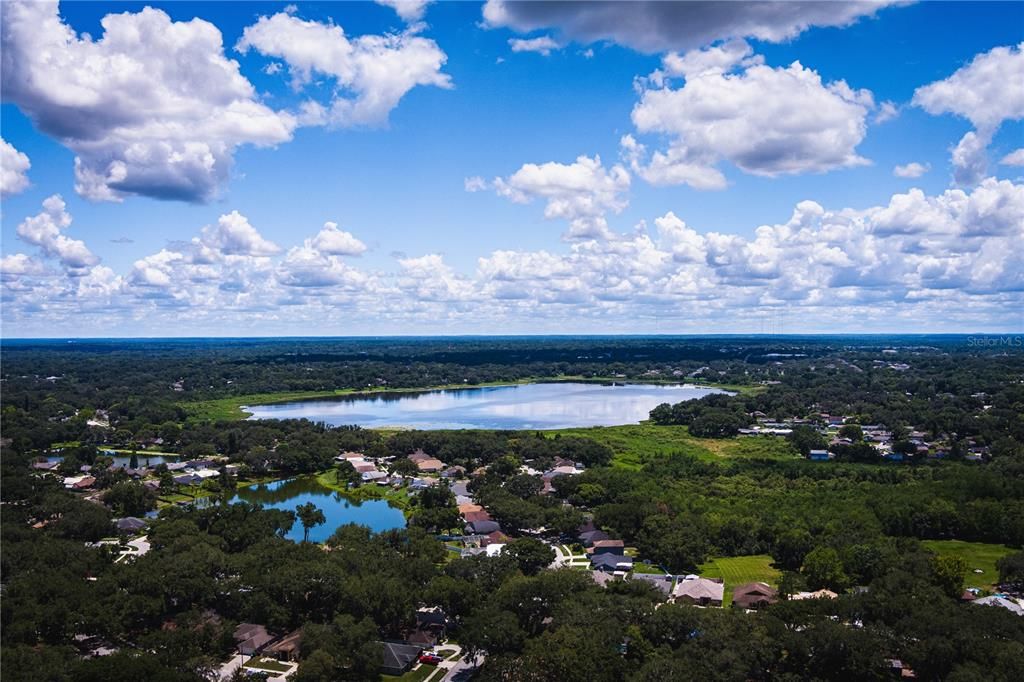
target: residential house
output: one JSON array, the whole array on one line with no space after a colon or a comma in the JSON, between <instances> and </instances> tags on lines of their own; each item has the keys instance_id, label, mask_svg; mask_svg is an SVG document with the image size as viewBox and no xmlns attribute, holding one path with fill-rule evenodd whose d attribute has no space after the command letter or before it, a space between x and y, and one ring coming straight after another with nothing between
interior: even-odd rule
<instances>
[{"instance_id":1,"label":"residential house","mask_svg":"<svg viewBox=\"0 0 1024 682\"><path fill-rule=\"evenodd\" d=\"M481 510L479 511L473 511L462 513L463 517L467 523L493 520L486 510Z\"/></svg>"},{"instance_id":2,"label":"residential house","mask_svg":"<svg viewBox=\"0 0 1024 682\"><path fill-rule=\"evenodd\" d=\"M971 602L973 605L994 606L1003 608L1018 616L1024 616L1024 607L1017 603L1005 597L993 595L976 599Z\"/></svg>"},{"instance_id":3,"label":"residential house","mask_svg":"<svg viewBox=\"0 0 1024 682\"><path fill-rule=\"evenodd\" d=\"M632 573L632 579L644 582L656 588L662 594L662 598L666 599L671 595L675 578L671 575L667 575L639 573Z\"/></svg>"},{"instance_id":4,"label":"residential house","mask_svg":"<svg viewBox=\"0 0 1024 682\"><path fill-rule=\"evenodd\" d=\"M386 483L389 477L387 473L376 469L360 473L361 480L364 482L381 482Z\"/></svg>"},{"instance_id":5,"label":"residential house","mask_svg":"<svg viewBox=\"0 0 1024 682\"><path fill-rule=\"evenodd\" d=\"M579 534L579 538L584 547L591 547L593 543L599 541L610 540L611 538L607 533L601 530L591 530Z\"/></svg>"},{"instance_id":6,"label":"residential house","mask_svg":"<svg viewBox=\"0 0 1024 682\"><path fill-rule=\"evenodd\" d=\"M762 582L753 582L738 586L734 589L733 596L733 605L747 609L755 609L778 602L778 591L767 584Z\"/></svg>"},{"instance_id":7,"label":"residential house","mask_svg":"<svg viewBox=\"0 0 1024 682\"><path fill-rule=\"evenodd\" d=\"M466 471L465 467L458 465L450 467L441 472L441 476L445 478L459 478L465 475Z\"/></svg>"},{"instance_id":8,"label":"residential house","mask_svg":"<svg viewBox=\"0 0 1024 682\"><path fill-rule=\"evenodd\" d=\"M458 509L461 515L462 514L473 512L483 511L483 507L475 503L469 502L471 503L463 503L458 505Z\"/></svg>"},{"instance_id":9,"label":"residential house","mask_svg":"<svg viewBox=\"0 0 1024 682\"><path fill-rule=\"evenodd\" d=\"M132 534L140 532L148 526L148 522L142 519L135 517L125 517L114 521L119 532Z\"/></svg>"},{"instance_id":10,"label":"residential house","mask_svg":"<svg viewBox=\"0 0 1024 682\"><path fill-rule=\"evenodd\" d=\"M484 540L481 546L487 547L493 544L504 544L509 541L509 537L500 530L496 530L484 536Z\"/></svg>"},{"instance_id":11,"label":"residential house","mask_svg":"<svg viewBox=\"0 0 1024 682\"><path fill-rule=\"evenodd\" d=\"M836 599L838 595L833 591L826 589L820 589L820 590L809 592L810 591L798 592L790 596L790 600L822 599Z\"/></svg>"},{"instance_id":12,"label":"residential house","mask_svg":"<svg viewBox=\"0 0 1024 682\"><path fill-rule=\"evenodd\" d=\"M411 668L423 650L421 646L410 644L394 642L382 642L382 662L379 672L386 675L401 676Z\"/></svg>"},{"instance_id":13,"label":"residential house","mask_svg":"<svg viewBox=\"0 0 1024 682\"><path fill-rule=\"evenodd\" d=\"M594 555L605 553L620 554L624 554L624 542L621 540L607 539L593 541L588 551Z\"/></svg>"},{"instance_id":14,"label":"residential house","mask_svg":"<svg viewBox=\"0 0 1024 682\"><path fill-rule=\"evenodd\" d=\"M598 571L613 572L620 571L627 572L632 570L633 566L633 561L632 557L618 554L606 553L601 553L590 556L591 568Z\"/></svg>"},{"instance_id":15,"label":"residential house","mask_svg":"<svg viewBox=\"0 0 1024 682\"><path fill-rule=\"evenodd\" d=\"M722 581L704 578L693 575L689 575L677 582L672 592L672 598L674 602L703 606L721 607L724 599L724 585Z\"/></svg>"},{"instance_id":16,"label":"residential house","mask_svg":"<svg viewBox=\"0 0 1024 682\"><path fill-rule=\"evenodd\" d=\"M279 640L265 647L263 651L264 655L271 656L279 660L286 661L294 661L298 660L300 653L302 630L298 629L290 633Z\"/></svg>"},{"instance_id":17,"label":"residential house","mask_svg":"<svg viewBox=\"0 0 1024 682\"><path fill-rule=\"evenodd\" d=\"M64 478L64 486L66 489L81 490L89 488L96 483L96 478L90 475L85 475L83 476Z\"/></svg>"},{"instance_id":18,"label":"residential house","mask_svg":"<svg viewBox=\"0 0 1024 682\"><path fill-rule=\"evenodd\" d=\"M240 654L252 656L261 651L266 646L276 638L269 633L263 625L248 623L242 623L235 629L234 636Z\"/></svg>"},{"instance_id":19,"label":"residential house","mask_svg":"<svg viewBox=\"0 0 1024 682\"><path fill-rule=\"evenodd\" d=\"M444 464L441 460L434 458L429 458L416 462L420 472L427 473L436 473L444 468Z\"/></svg>"},{"instance_id":20,"label":"residential house","mask_svg":"<svg viewBox=\"0 0 1024 682\"><path fill-rule=\"evenodd\" d=\"M484 520L482 521L478 521L468 522L466 526L466 532L468 533L484 535L500 530L500 525L496 522L492 520Z\"/></svg>"}]
</instances>

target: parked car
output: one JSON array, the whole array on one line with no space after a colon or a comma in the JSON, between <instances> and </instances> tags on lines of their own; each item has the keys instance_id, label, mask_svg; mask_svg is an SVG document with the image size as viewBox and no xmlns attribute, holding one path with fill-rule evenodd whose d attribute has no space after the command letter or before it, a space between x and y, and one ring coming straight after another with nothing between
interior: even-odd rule
<instances>
[{"instance_id":1,"label":"parked car","mask_svg":"<svg viewBox=\"0 0 1024 682\"><path fill-rule=\"evenodd\" d=\"M443 661L442 657L436 654L430 653L424 653L419 656L419 662L422 663L436 665Z\"/></svg>"}]
</instances>

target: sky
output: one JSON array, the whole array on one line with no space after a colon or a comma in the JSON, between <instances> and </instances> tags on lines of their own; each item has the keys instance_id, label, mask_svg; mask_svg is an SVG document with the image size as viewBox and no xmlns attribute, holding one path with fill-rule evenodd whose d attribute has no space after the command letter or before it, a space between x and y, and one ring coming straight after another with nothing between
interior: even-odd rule
<instances>
[{"instance_id":1,"label":"sky","mask_svg":"<svg viewBox=\"0 0 1024 682\"><path fill-rule=\"evenodd\" d=\"M0 98L0 334L13 337L674 333L1012 332L1024 330L1024 2L426 2L419 0L332 3L206 2L103 3L3 2Z\"/></svg>"}]
</instances>

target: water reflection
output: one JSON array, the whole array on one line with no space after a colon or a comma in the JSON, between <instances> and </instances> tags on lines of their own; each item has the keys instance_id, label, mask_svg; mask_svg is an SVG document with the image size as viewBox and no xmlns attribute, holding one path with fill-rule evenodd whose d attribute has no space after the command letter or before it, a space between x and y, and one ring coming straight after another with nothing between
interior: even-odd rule
<instances>
[{"instance_id":1,"label":"water reflection","mask_svg":"<svg viewBox=\"0 0 1024 682\"><path fill-rule=\"evenodd\" d=\"M365 525L377 532L404 527L405 519L401 511L384 501L372 500L359 503L350 501L336 492L322 486L312 477L301 477L239 489L230 502L244 501L259 504L264 507L292 511L299 505L311 502L323 511L328 522L310 530L309 541L322 542L331 536L338 527L350 523ZM303 537L303 528L297 520L286 537L300 542Z\"/></svg>"},{"instance_id":2,"label":"water reflection","mask_svg":"<svg viewBox=\"0 0 1024 682\"><path fill-rule=\"evenodd\" d=\"M663 402L673 403L723 391L690 385L665 385L627 384L607 385L578 383L542 383L521 385L343 397L247 407L256 419L306 418L334 425L357 424L366 427L401 427L423 429L487 428L492 429L549 429L637 423L647 418L651 409Z\"/></svg>"}]
</instances>

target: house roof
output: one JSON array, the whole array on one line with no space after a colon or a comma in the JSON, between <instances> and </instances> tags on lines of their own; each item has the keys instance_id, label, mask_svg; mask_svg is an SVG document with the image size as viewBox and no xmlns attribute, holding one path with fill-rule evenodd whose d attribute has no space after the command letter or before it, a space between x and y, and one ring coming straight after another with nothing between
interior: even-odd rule
<instances>
[{"instance_id":1,"label":"house roof","mask_svg":"<svg viewBox=\"0 0 1024 682\"><path fill-rule=\"evenodd\" d=\"M472 521L467 524L475 534L488 534L498 530L500 530L500 525L496 522L492 520L483 520L479 521Z\"/></svg>"},{"instance_id":2,"label":"house roof","mask_svg":"<svg viewBox=\"0 0 1024 682\"><path fill-rule=\"evenodd\" d=\"M974 605L993 606L1002 607L1019 616L1024 616L1024 607L1004 597L994 595L977 599L970 603Z\"/></svg>"},{"instance_id":3,"label":"house roof","mask_svg":"<svg viewBox=\"0 0 1024 682\"><path fill-rule=\"evenodd\" d=\"M742 606L753 604L764 601L773 602L777 599L777 590L766 584L761 582L753 582L738 586L734 589L733 596L733 602Z\"/></svg>"},{"instance_id":4,"label":"house roof","mask_svg":"<svg viewBox=\"0 0 1024 682\"><path fill-rule=\"evenodd\" d=\"M419 470L424 471L439 470L443 468L444 464L441 460L434 458L428 458L416 462Z\"/></svg>"},{"instance_id":5,"label":"house roof","mask_svg":"<svg viewBox=\"0 0 1024 682\"><path fill-rule=\"evenodd\" d=\"M289 653L297 651L300 648L302 635L302 630L298 629L290 633L278 641L266 648L266 652L271 653Z\"/></svg>"},{"instance_id":6,"label":"house roof","mask_svg":"<svg viewBox=\"0 0 1024 682\"><path fill-rule=\"evenodd\" d=\"M382 642L383 648L383 667L390 669L403 669L416 659L422 651L422 647L416 645L391 642Z\"/></svg>"},{"instance_id":7,"label":"house roof","mask_svg":"<svg viewBox=\"0 0 1024 682\"><path fill-rule=\"evenodd\" d=\"M634 561L631 557L622 555L607 553L595 555L590 558L592 567L599 568L610 568L614 569L619 567L620 565L632 567Z\"/></svg>"},{"instance_id":8,"label":"house roof","mask_svg":"<svg viewBox=\"0 0 1024 682\"><path fill-rule=\"evenodd\" d=\"M631 578L635 580L640 580L649 584L656 588L666 596L672 592L673 576L669 575L634 573Z\"/></svg>"},{"instance_id":9,"label":"house roof","mask_svg":"<svg viewBox=\"0 0 1024 682\"><path fill-rule=\"evenodd\" d=\"M837 593L827 589L821 589L813 592L806 591L793 594L790 599L795 600L818 599L822 598L833 599L837 598Z\"/></svg>"},{"instance_id":10,"label":"house roof","mask_svg":"<svg viewBox=\"0 0 1024 682\"><path fill-rule=\"evenodd\" d=\"M590 530L585 532L580 533L579 538L582 542L587 543L598 541L611 539L607 533L601 530Z\"/></svg>"},{"instance_id":11,"label":"house roof","mask_svg":"<svg viewBox=\"0 0 1024 682\"><path fill-rule=\"evenodd\" d=\"M475 522L488 521L493 520L485 510L481 510L477 511L464 512L463 515L464 519L468 522Z\"/></svg>"},{"instance_id":12,"label":"house roof","mask_svg":"<svg viewBox=\"0 0 1024 682\"><path fill-rule=\"evenodd\" d=\"M624 540L606 539L601 539L599 540L594 540L592 544L593 548L624 548Z\"/></svg>"},{"instance_id":13,"label":"house roof","mask_svg":"<svg viewBox=\"0 0 1024 682\"><path fill-rule=\"evenodd\" d=\"M459 512L465 514L465 513L481 511L483 510L483 506L473 503L466 503L462 504L459 504L458 507Z\"/></svg>"},{"instance_id":14,"label":"house roof","mask_svg":"<svg viewBox=\"0 0 1024 682\"><path fill-rule=\"evenodd\" d=\"M135 517L127 517L116 520L116 525L119 530L140 530L148 526L148 522L142 519Z\"/></svg>"},{"instance_id":15,"label":"house roof","mask_svg":"<svg viewBox=\"0 0 1024 682\"><path fill-rule=\"evenodd\" d=\"M673 591L674 598L687 598L696 601L704 599L722 602L724 595L724 584L720 582L704 578L699 577L681 580L677 583Z\"/></svg>"}]
</instances>

